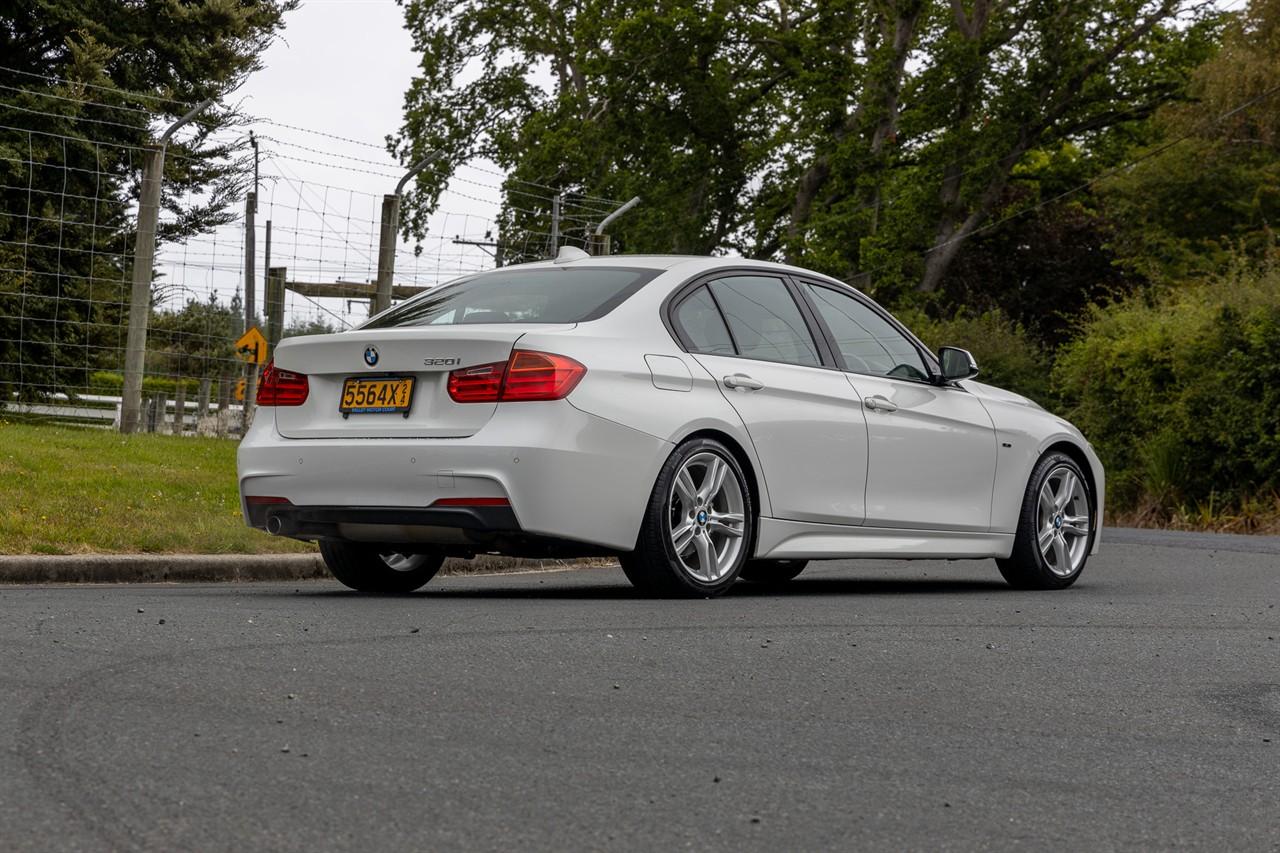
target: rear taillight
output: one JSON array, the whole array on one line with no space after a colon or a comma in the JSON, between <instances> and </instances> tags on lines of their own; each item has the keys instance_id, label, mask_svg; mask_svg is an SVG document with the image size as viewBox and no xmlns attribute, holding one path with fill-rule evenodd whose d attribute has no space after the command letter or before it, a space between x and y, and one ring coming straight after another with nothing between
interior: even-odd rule
<instances>
[{"instance_id":1,"label":"rear taillight","mask_svg":"<svg viewBox=\"0 0 1280 853\"><path fill-rule=\"evenodd\" d=\"M462 403L483 402L494 402L498 401L507 365L506 361L454 370L449 375L447 386L450 397L456 402Z\"/></svg>"},{"instance_id":2,"label":"rear taillight","mask_svg":"<svg viewBox=\"0 0 1280 853\"><path fill-rule=\"evenodd\" d=\"M298 406L305 402L310 392L307 375L277 368L272 360L264 368L258 389L256 402L260 406Z\"/></svg>"},{"instance_id":3,"label":"rear taillight","mask_svg":"<svg viewBox=\"0 0 1280 853\"><path fill-rule=\"evenodd\" d=\"M514 350L508 361L460 369L449 373L448 390L453 401L461 403L484 402L544 401L562 399L574 389L586 373L586 367L570 357L555 354L524 350Z\"/></svg>"},{"instance_id":4,"label":"rear taillight","mask_svg":"<svg viewBox=\"0 0 1280 853\"><path fill-rule=\"evenodd\" d=\"M501 401L521 401L554 400L567 396L585 375L586 369L582 364L565 356L539 352L516 350L509 361L501 397Z\"/></svg>"}]
</instances>

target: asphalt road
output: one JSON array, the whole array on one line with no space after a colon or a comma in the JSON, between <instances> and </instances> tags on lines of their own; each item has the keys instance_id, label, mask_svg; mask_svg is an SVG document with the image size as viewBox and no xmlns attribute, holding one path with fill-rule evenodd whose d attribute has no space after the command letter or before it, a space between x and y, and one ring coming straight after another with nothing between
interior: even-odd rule
<instances>
[{"instance_id":1,"label":"asphalt road","mask_svg":"<svg viewBox=\"0 0 1280 853\"><path fill-rule=\"evenodd\" d=\"M888 849L1280 849L1280 540L1115 533L1075 589L1060 593L1020 593L1004 588L991 563L844 563L815 565L781 595L742 588L716 601L651 601L633 597L619 570L438 579L419 596L360 598L331 583L0 588L0 850L351 850L672 849L721 850Z\"/></svg>"}]
</instances>

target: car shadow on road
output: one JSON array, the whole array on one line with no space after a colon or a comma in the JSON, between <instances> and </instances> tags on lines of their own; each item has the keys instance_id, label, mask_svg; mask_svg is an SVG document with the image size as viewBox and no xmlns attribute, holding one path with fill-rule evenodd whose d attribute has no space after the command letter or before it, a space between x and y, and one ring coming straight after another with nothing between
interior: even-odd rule
<instances>
[{"instance_id":1,"label":"car shadow on road","mask_svg":"<svg viewBox=\"0 0 1280 853\"><path fill-rule=\"evenodd\" d=\"M771 586L739 582L724 594L723 598L772 598L898 596L922 596L972 594L1000 594L1014 591L1000 580L957 578L953 579L916 577L903 579L802 577L781 585ZM484 586L468 584L469 578L455 577L448 580L466 585L432 584L410 595L414 597L444 599L580 600L658 600L640 593L620 577L616 583L611 578L598 575L589 583L545 579L531 585L529 575L520 576L519 582L504 584L502 576L485 576ZM327 590L303 593L309 596L364 596L351 590Z\"/></svg>"}]
</instances>

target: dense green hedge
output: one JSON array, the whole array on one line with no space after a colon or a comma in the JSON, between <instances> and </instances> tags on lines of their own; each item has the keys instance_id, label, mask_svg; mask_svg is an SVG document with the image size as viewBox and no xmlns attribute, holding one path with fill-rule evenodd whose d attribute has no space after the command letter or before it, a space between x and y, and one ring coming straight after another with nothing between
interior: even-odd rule
<instances>
[{"instance_id":1,"label":"dense green hedge","mask_svg":"<svg viewBox=\"0 0 1280 853\"><path fill-rule=\"evenodd\" d=\"M964 315L943 319L932 319L919 310L895 311L896 316L935 352L942 346L954 346L968 349L974 356L980 370L978 380L1022 394L1046 406L1050 401L1050 360L1023 329L997 310L975 315Z\"/></svg>"},{"instance_id":2,"label":"dense green hedge","mask_svg":"<svg viewBox=\"0 0 1280 853\"><path fill-rule=\"evenodd\" d=\"M1133 298L1117 304L1094 308L1079 337L1059 352L1054 371L1055 386L1066 404L1064 412L1091 439L1108 468L1111 494L1115 508L1168 510L1241 504L1253 498L1274 495L1280 486L1280 267L1258 272L1237 271L1210 282L1178 288L1156 298Z\"/></svg>"},{"instance_id":3,"label":"dense green hedge","mask_svg":"<svg viewBox=\"0 0 1280 853\"><path fill-rule=\"evenodd\" d=\"M180 382L185 385L188 396L198 393L199 387L199 380L151 376L143 376L142 390L144 394L166 393L174 395ZM122 393L123 388L123 374L107 371L99 371L91 374L89 381L90 393L109 395Z\"/></svg>"}]
</instances>

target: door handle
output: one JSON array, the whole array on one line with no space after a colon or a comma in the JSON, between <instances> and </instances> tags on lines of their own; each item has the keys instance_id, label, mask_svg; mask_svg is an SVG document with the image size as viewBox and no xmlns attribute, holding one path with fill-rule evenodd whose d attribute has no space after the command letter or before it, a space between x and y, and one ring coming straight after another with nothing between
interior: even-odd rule
<instances>
[{"instance_id":1,"label":"door handle","mask_svg":"<svg viewBox=\"0 0 1280 853\"><path fill-rule=\"evenodd\" d=\"M865 398L864 403L867 408L874 410L888 413L895 411L900 407L882 395L875 395L870 397Z\"/></svg>"},{"instance_id":2,"label":"door handle","mask_svg":"<svg viewBox=\"0 0 1280 853\"><path fill-rule=\"evenodd\" d=\"M727 388L744 390L759 390L765 387L763 383L745 374L737 373L723 377L723 383Z\"/></svg>"}]
</instances>

